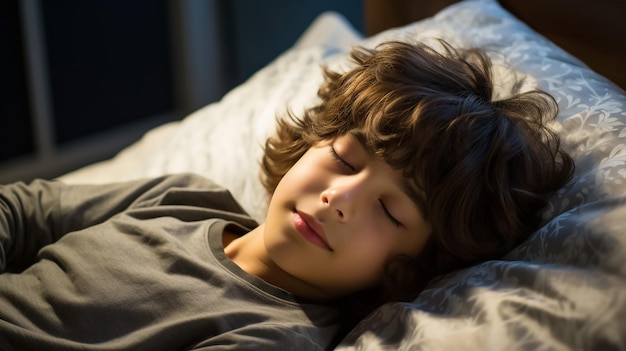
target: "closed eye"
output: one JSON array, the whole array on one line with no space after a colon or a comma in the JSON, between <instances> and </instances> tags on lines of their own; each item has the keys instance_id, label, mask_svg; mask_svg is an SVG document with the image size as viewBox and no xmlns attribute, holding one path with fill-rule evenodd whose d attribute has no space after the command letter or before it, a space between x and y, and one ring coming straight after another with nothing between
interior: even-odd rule
<instances>
[{"instance_id":1,"label":"closed eye","mask_svg":"<svg viewBox=\"0 0 626 351\"><path fill-rule=\"evenodd\" d=\"M379 201L382 207L385 214L392 223L393 224L397 227L401 227L402 225L402 223L393 216L389 211L382 200L383 199L379 199Z\"/></svg>"},{"instance_id":2,"label":"closed eye","mask_svg":"<svg viewBox=\"0 0 626 351\"><path fill-rule=\"evenodd\" d=\"M352 172L353 172L357 169L356 168L339 156L333 146L330 146L330 152L335 161L336 161L348 169Z\"/></svg>"}]
</instances>

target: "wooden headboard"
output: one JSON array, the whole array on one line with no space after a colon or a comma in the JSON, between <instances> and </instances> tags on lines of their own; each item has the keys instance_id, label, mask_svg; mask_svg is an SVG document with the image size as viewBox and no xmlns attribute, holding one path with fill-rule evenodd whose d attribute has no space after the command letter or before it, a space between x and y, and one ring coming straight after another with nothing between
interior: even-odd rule
<instances>
[{"instance_id":1,"label":"wooden headboard","mask_svg":"<svg viewBox=\"0 0 626 351\"><path fill-rule=\"evenodd\" d=\"M537 31L568 52L581 60L597 72L608 78L626 91L626 0L498 0L503 7ZM368 36L386 29L403 25L431 16L445 7L459 1L451 0L364 0L365 18L365 31Z\"/></svg>"}]
</instances>

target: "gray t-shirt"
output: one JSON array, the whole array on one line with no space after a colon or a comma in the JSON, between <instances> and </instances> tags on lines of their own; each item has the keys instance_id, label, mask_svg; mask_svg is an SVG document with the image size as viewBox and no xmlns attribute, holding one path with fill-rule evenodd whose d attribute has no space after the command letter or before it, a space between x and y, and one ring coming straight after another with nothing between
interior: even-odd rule
<instances>
[{"instance_id":1,"label":"gray t-shirt","mask_svg":"<svg viewBox=\"0 0 626 351\"><path fill-rule=\"evenodd\" d=\"M312 350L329 348L338 327L338 312L330 307L304 301L242 270L225 256L222 243L223 229L242 235L257 225L241 208L226 190L199 176L178 175L153 179L106 185L65 185L59 182L35 181L29 185L18 183L0 188L0 340L0 350L246 350Z\"/></svg>"}]
</instances>

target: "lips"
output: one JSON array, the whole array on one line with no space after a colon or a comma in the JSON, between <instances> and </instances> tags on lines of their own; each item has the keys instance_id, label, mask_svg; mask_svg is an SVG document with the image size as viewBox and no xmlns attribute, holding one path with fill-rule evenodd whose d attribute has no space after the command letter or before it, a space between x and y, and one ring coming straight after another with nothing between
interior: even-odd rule
<instances>
[{"instance_id":1,"label":"lips","mask_svg":"<svg viewBox=\"0 0 626 351\"><path fill-rule=\"evenodd\" d=\"M296 229L305 239L314 245L329 251L334 251L327 242L323 229L313 217L301 212L295 211L293 213L293 222Z\"/></svg>"}]
</instances>

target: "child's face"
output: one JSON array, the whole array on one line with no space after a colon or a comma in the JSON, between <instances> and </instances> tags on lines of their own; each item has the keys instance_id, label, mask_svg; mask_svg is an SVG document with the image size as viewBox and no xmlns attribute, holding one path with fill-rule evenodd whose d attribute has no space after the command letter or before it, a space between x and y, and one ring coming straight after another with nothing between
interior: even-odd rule
<instances>
[{"instance_id":1,"label":"child's face","mask_svg":"<svg viewBox=\"0 0 626 351\"><path fill-rule=\"evenodd\" d=\"M385 265L393 258L400 254L415 256L420 252L429 236L431 229L407 189L400 171L393 170L388 164L368 152L356 135L346 134L332 141L323 142L309 149L281 180L274 193L270 203L264 233L265 246L272 260L284 271L332 297L338 297L380 284L383 276Z\"/></svg>"}]
</instances>

